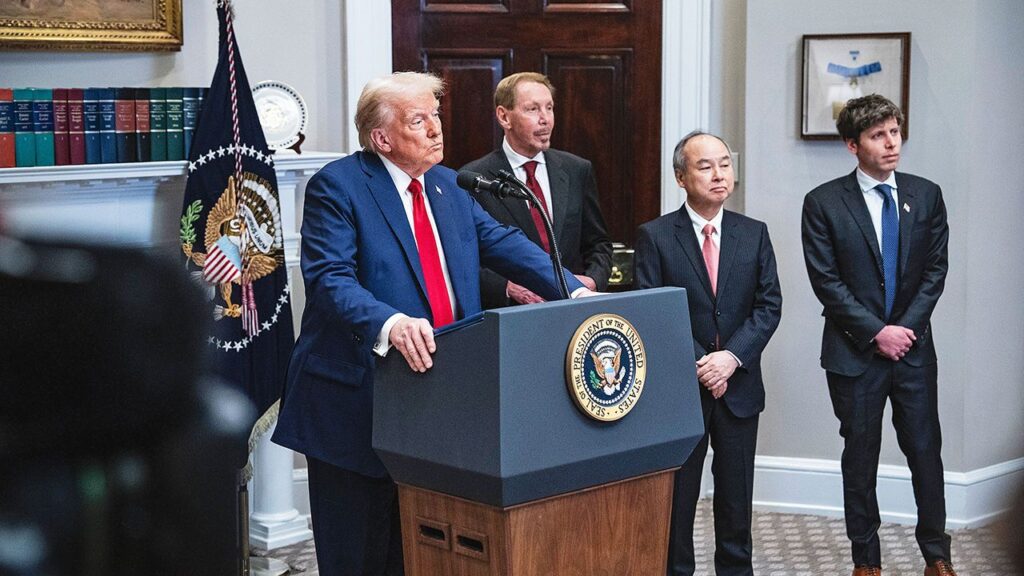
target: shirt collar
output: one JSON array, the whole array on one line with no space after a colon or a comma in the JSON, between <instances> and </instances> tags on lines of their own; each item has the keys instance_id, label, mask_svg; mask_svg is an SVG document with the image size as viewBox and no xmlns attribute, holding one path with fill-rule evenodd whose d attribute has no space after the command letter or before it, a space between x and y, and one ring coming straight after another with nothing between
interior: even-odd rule
<instances>
[{"instance_id":1,"label":"shirt collar","mask_svg":"<svg viewBox=\"0 0 1024 576\"><path fill-rule=\"evenodd\" d=\"M883 182L876 180L867 174L858 167L856 170L856 175L860 188L863 193L866 193L872 190L882 183L889 185L893 190L897 189L895 177L895 172L890 173L889 177Z\"/></svg>"},{"instance_id":2,"label":"shirt collar","mask_svg":"<svg viewBox=\"0 0 1024 576\"><path fill-rule=\"evenodd\" d=\"M702 231L705 225L709 223L714 226L716 233L721 234L722 228L721 226L723 217L724 210L720 208L717 214L710 220L706 220L686 203L684 203L684 207L689 215L690 219L694 226L698 231Z\"/></svg>"},{"instance_id":3,"label":"shirt collar","mask_svg":"<svg viewBox=\"0 0 1024 576\"><path fill-rule=\"evenodd\" d=\"M390 175L397 190L401 193L406 193L413 178L392 162L383 155L378 154L379 157ZM422 175L416 179L420 182L421 186L425 183ZM425 190L425 186L421 189Z\"/></svg>"},{"instance_id":4,"label":"shirt collar","mask_svg":"<svg viewBox=\"0 0 1024 576\"><path fill-rule=\"evenodd\" d=\"M503 137L502 146L505 155L513 169L519 168L526 163L531 161L535 161L541 164L545 164L544 152L542 151L532 158L521 155L512 148L508 142L507 138Z\"/></svg>"}]
</instances>

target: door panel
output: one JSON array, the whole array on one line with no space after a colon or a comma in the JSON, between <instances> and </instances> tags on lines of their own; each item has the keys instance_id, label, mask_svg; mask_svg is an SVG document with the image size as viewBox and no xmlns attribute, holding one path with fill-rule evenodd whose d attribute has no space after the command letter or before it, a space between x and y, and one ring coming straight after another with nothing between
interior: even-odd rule
<instances>
[{"instance_id":1,"label":"door panel","mask_svg":"<svg viewBox=\"0 0 1024 576\"><path fill-rule=\"evenodd\" d=\"M553 146L590 159L595 166L602 209L613 240L631 244L638 225L660 214L661 0L586 1L582 0L392 0L393 56L395 70L431 70L444 78L449 88L442 104L446 146L444 164L456 169L500 146L501 132L493 116L493 90L500 78L515 72L536 71L548 74L557 90Z\"/></svg>"}]
</instances>

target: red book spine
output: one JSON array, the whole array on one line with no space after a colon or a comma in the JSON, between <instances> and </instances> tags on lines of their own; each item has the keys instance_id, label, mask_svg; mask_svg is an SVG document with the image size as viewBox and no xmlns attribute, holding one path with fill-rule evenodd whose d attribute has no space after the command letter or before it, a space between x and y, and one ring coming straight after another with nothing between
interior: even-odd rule
<instances>
[{"instance_id":1,"label":"red book spine","mask_svg":"<svg viewBox=\"0 0 1024 576\"><path fill-rule=\"evenodd\" d=\"M68 89L67 94L68 125L69 143L69 151L70 163L76 165L86 163L85 152L84 129L84 110L83 97L84 93L83 89Z\"/></svg>"},{"instance_id":2,"label":"red book spine","mask_svg":"<svg viewBox=\"0 0 1024 576\"><path fill-rule=\"evenodd\" d=\"M53 89L54 138L54 157L56 165L65 165L70 164L69 133L69 125L67 95L67 89Z\"/></svg>"},{"instance_id":3,"label":"red book spine","mask_svg":"<svg viewBox=\"0 0 1024 576\"><path fill-rule=\"evenodd\" d=\"M16 166L13 107L13 93L12 89L6 88L0 88L0 168L12 167Z\"/></svg>"}]
</instances>

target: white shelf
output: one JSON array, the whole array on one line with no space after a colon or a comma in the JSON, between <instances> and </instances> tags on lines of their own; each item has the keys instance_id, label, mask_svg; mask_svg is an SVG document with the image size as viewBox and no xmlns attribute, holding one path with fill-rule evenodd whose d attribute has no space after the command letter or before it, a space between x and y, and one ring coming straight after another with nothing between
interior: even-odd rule
<instances>
[{"instance_id":1,"label":"white shelf","mask_svg":"<svg viewBox=\"0 0 1024 576\"><path fill-rule=\"evenodd\" d=\"M178 243L178 227L187 173L187 161L165 161L158 162L10 168L0 169L0 217L7 232L20 236L109 243L136 247L173 246ZM325 164L344 155L340 153L280 151L274 159L282 211L286 256L291 262L297 262L298 238L298 213L306 180Z\"/></svg>"},{"instance_id":2,"label":"white shelf","mask_svg":"<svg viewBox=\"0 0 1024 576\"><path fill-rule=\"evenodd\" d=\"M170 178L184 176L187 169L187 161L160 161L151 162L53 166L6 168L0 169L0 192L6 191L8 185L37 183L54 184L87 180L122 180ZM274 162L277 170L317 170L329 161L342 157L344 154L329 152L305 152L300 155L288 150L279 152L274 155Z\"/></svg>"}]
</instances>

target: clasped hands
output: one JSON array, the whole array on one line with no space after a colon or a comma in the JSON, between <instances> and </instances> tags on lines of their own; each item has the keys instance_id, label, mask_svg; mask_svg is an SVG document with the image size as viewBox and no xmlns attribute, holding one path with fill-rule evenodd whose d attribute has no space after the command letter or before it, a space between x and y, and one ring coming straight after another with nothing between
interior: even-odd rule
<instances>
[{"instance_id":1,"label":"clasped hands","mask_svg":"<svg viewBox=\"0 0 1024 576\"><path fill-rule=\"evenodd\" d=\"M875 336L874 340L876 347L877 353L886 358L893 361L898 361L904 357L913 345L917 338L913 330L908 328L896 325L887 325Z\"/></svg>"},{"instance_id":2,"label":"clasped hands","mask_svg":"<svg viewBox=\"0 0 1024 576\"><path fill-rule=\"evenodd\" d=\"M737 359L727 351L717 351L705 355L696 362L698 380L712 395L716 399L721 398L725 393L728 387L728 380L739 365Z\"/></svg>"}]
</instances>

